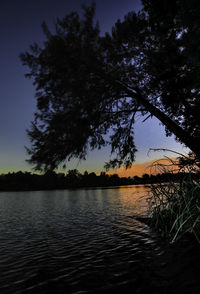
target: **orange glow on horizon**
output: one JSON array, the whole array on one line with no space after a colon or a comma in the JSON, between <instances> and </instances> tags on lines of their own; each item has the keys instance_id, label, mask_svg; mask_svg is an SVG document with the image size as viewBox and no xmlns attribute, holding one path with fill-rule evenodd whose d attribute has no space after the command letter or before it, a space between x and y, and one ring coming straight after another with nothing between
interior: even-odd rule
<instances>
[{"instance_id":1,"label":"orange glow on horizon","mask_svg":"<svg viewBox=\"0 0 200 294\"><path fill-rule=\"evenodd\" d=\"M137 176L141 177L144 174L156 174L164 172L165 169L166 173L168 171L176 168L176 164L172 165L172 160L174 163L178 161L177 160L176 158L161 158L154 160L143 163L137 163L132 165L131 168L127 169L124 167L119 167L121 168L114 170L116 171L110 171L106 173L109 175L118 174L119 177L132 177ZM165 165L162 167L159 165L161 164Z\"/></svg>"}]
</instances>

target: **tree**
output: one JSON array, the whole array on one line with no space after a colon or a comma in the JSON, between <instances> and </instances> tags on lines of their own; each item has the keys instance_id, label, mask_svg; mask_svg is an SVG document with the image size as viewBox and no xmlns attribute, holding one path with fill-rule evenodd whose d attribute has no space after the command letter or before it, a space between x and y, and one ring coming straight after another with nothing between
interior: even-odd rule
<instances>
[{"instance_id":1,"label":"tree","mask_svg":"<svg viewBox=\"0 0 200 294\"><path fill-rule=\"evenodd\" d=\"M53 35L43 23L43 29L47 39L42 49L36 43L30 47L30 51L21 54L22 63L29 67L31 71L25 76L33 78L36 87L37 107L35 118L28 133L32 143L31 149L27 149L30 156L29 162L35 165L35 169L53 169L66 160L73 158L85 159L88 149L100 148L107 144L111 144L111 151L114 156L105 167L130 166L135 158L136 148L134 142L134 122L139 115L145 120L155 115L165 127L167 135L174 134L177 139L188 147L198 156L200 155L199 147L200 139L199 117L198 112L200 108L199 60L200 36L196 31L199 21L200 3L196 0L187 1L173 0L166 0L161 2L157 0L143 0L144 9L138 13L131 12L126 15L123 21L118 20L112 29L112 33L101 36L98 24L94 24L95 5L84 7L84 15L82 20L75 11L62 20L58 18ZM110 134L109 140L104 135Z\"/></svg>"},{"instance_id":2,"label":"tree","mask_svg":"<svg viewBox=\"0 0 200 294\"><path fill-rule=\"evenodd\" d=\"M148 183L150 178L149 174L143 174L142 176L142 180L147 183Z\"/></svg>"}]
</instances>

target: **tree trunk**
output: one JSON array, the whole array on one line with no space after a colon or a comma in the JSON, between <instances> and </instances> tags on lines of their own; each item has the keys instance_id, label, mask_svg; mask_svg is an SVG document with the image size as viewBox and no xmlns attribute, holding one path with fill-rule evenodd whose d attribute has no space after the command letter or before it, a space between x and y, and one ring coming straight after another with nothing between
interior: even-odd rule
<instances>
[{"instance_id":1,"label":"tree trunk","mask_svg":"<svg viewBox=\"0 0 200 294\"><path fill-rule=\"evenodd\" d=\"M138 92L136 93L132 91L125 86L123 85L124 89L124 91L126 87L126 91L129 96L135 99L138 103L139 104L145 107L147 111L154 116L164 124L170 132L171 132L184 144L189 148L199 157L200 157L200 138L198 137L196 138L192 136L178 125L164 113L157 108L153 105L141 95Z\"/></svg>"}]
</instances>

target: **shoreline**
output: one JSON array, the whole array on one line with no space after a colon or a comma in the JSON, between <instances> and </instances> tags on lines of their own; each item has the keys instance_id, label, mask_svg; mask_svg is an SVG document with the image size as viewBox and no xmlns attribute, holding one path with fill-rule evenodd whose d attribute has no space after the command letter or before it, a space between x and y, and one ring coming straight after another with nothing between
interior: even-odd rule
<instances>
[{"instance_id":1,"label":"shoreline","mask_svg":"<svg viewBox=\"0 0 200 294\"><path fill-rule=\"evenodd\" d=\"M150 221L151 219L147 217L136 217L137 220L149 226L152 231L156 233L160 245L163 250L162 254L158 255L154 252L152 252L152 257L151 264L147 263L147 270L146 275L148 275L147 280L150 284L151 291L156 291L152 293L179 294L193 294L200 293L200 281L199 277L200 271L200 245L192 234L188 233L182 238L173 243L170 243L169 239L165 238L151 226ZM138 293L142 293L142 291Z\"/></svg>"},{"instance_id":2,"label":"shoreline","mask_svg":"<svg viewBox=\"0 0 200 294\"><path fill-rule=\"evenodd\" d=\"M141 186L150 187L150 184L130 184L128 185L124 184L126 185L121 185L103 186L90 186L70 187L65 187L47 188L34 188L20 189L1 189L0 187L0 193L3 192L25 192L44 191L48 191L65 190L72 190L89 189L93 190L100 189L120 189L121 187L126 188L126 187L128 188L131 186Z\"/></svg>"}]
</instances>

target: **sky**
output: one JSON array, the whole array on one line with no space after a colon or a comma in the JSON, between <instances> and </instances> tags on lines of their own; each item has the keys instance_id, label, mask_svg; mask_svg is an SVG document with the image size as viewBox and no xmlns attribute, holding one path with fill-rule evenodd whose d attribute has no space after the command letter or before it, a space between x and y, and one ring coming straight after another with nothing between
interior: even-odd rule
<instances>
[{"instance_id":1,"label":"sky","mask_svg":"<svg viewBox=\"0 0 200 294\"><path fill-rule=\"evenodd\" d=\"M4 173L21 170L24 171L32 171L32 167L25 161L28 157L24 146L30 146L26 131L33 119L36 108L35 90L31 80L24 77L24 74L28 71L27 68L23 67L19 58L19 54L28 50L29 46L35 42L42 46L45 39L41 28L41 24L44 20L51 30L53 27L57 17L62 18L73 10L81 13L81 4L90 4L91 0L75 0L71 1L67 0L37 0L33 1L21 0L8 0L6 1L1 1L0 14L0 41L1 45L0 50L0 110L0 173ZM183 153L187 152L187 149L175 141L173 137L166 137L164 127L160 125L158 119L152 118L143 123L141 120L136 123L135 128L135 141L138 151L136 154L136 164L141 164L164 156L163 152L159 153L152 152L148 155L149 148L168 148ZM96 0L96 19L99 21L101 32L110 31L112 26L118 18L122 19L125 14L132 10L138 11L141 7L140 0ZM77 168L82 172L85 170L99 172L103 169L104 163L109 160L109 148L105 148L99 151L89 152L87 160L80 163L75 160L67 165L67 169L72 169Z\"/></svg>"}]
</instances>

